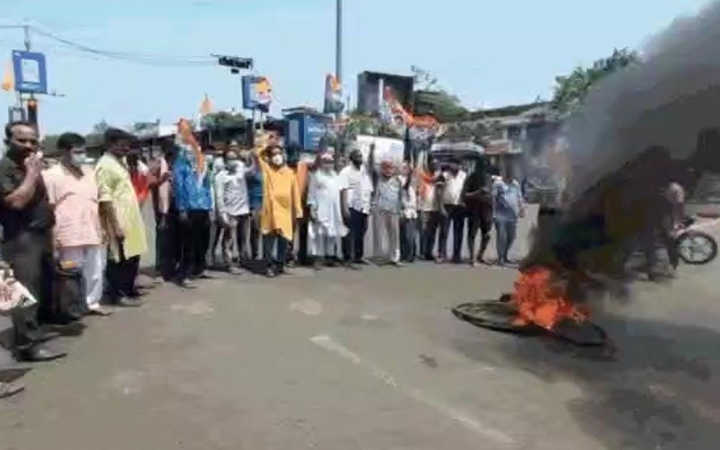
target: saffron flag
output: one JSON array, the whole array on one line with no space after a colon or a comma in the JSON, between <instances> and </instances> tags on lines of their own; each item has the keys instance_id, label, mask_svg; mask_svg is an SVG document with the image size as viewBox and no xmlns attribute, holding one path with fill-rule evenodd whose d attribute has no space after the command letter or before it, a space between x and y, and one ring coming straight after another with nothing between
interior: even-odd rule
<instances>
[{"instance_id":1,"label":"saffron flag","mask_svg":"<svg viewBox=\"0 0 720 450\"><path fill-rule=\"evenodd\" d=\"M2 80L1 86L3 90L7 91L11 91L14 86L14 72L13 67L11 62L9 61L6 65Z\"/></svg>"}]
</instances>

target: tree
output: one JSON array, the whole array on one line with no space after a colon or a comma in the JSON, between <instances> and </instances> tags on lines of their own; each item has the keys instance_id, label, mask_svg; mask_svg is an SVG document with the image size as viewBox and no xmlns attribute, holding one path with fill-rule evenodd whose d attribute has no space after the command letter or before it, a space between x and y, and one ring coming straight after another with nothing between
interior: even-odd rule
<instances>
[{"instance_id":1,"label":"tree","mask_svg":"<svg viewBox=\"0 0 720 450\"><path fill-rule=\"evenodd\" d=\"M428 114L432 114L441 122L453 122L465 119L469 113L467 109L463 107L458 97L449 93L447 90L440 86L437 78L427 71L417 66L411 66L416 87L415 98L415 113L421 115Z\"/></svg>"},{"instance_id":2,"label":"tree","mask_svg":"<svg viewBox=\"0 0 720 450\"><path fill-rule=\"evenodd\" d=\"M225 111L220 111L220 112L204 115L201 121L202 126L207 129L219 130L221 129L242 128L246 126L246 118L240 113L233 114Z\"/></svg>"},{"instance_id":3,"label":"tree","mask_svg":"<svg viewBox=\"0 0 720 450\"><path fill-rule=\"evenodd\" d=\"M52 135L48 134L50 135L45 135L41 142L41 148L46 156L55 156L58 152L57 146L57 142L60 136L61 135Z\"/></svg>"},{"instance_id":4,"label":"tree","mask_svg":"<svg viewBox=\"0 0 720 450\"><path fill-rule=\"evenodd\" d=\"M110 126L104 119L94 125L92 129L93 134L102 134L110 128Z\"/></svg>"},{"instance_id":5,"label":"tree","mask_svg":"<svg viewBox=\"0 0 720 450\"><path fill-rule=\"evenodd\" d=\"M624 48L619 50L615 49L610 57L597 60L589 68L578 67L569 75L556 77L556 82L553 99L551 103L552 107L562 113L571 113L577 111L593 85L602 79L627 67L642 62L637 52Z\"/></svg>"}]
</instances>

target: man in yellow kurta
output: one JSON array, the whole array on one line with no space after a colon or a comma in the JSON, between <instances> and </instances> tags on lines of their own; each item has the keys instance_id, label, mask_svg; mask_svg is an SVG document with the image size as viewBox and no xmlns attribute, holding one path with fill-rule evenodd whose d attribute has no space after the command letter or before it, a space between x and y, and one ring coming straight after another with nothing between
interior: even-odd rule
<instances>
[{"instance_id":1,"label":"man in yellow kurta","mask_svg":"<svg viewBox=\"0 0 720 450\"><path fill-rule=\"evenodd\" d=\"M258 166L262 169L263 179L263 203L261 215L261 231L263 235L263 247L264 255L267 266L267 276L272 277L285 271L286 252L289 243L293 240L295 223L296 219L302 218L302 206L299 192L294 173L286 164L283 148L274 144L264 147L266 140L261 136L256 152L258 156ZM273 258L273 250L277 246L275 258Z\"/></svg>"},{"instance_id":2,"label":"man in yellow kurta","mask_svg":"<svg viewBox=\"0 0 720 450\"><path fill-rule=\"evenodd\" d=\"M129 149L133 136L119 129L110 129L105 133L106 151L96 165L96 181L98 186L101 217L110 238L110 253L107 270L112 299L116 303L122 306L139 306L138 293L135 287L135 279L138 273L140 256L148 250L144 224L137 198L124 158Z\"/></svg>"}]
</instances>

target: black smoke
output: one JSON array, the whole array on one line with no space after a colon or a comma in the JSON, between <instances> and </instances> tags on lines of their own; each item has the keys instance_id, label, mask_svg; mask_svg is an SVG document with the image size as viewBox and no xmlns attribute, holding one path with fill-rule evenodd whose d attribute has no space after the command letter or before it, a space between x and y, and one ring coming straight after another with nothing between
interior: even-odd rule
<instances>
[{"instance_id":1,"label":"black smoke","mask_svg":"<svg viewBox=\"0 0 720 450\"><path fill-rule=\"evenodd\" d=\"M625 259L629 250L643 244L651 234L658 235L667 229L667 206L661 192L672 181L682 183L690 196L705 172L720 172L720 39L720 2L713 2L696 16L678 19L666 30L650 39L642 52L642 61L606 78L591 90L580 112L568 120L566 127L572 171L563 209L541 213L535 242L525 265L549 264L566 271L616 275L620 261Z\"/></svg>"}]
</instances>

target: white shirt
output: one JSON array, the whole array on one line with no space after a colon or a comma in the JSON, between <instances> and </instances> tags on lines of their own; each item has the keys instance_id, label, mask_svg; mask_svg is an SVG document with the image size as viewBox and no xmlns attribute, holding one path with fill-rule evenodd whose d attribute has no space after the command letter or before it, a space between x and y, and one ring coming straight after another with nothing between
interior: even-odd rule
<instances>
[{"instance_id":1,"label":"white shirt","mask_svg":"<svg viewBox=\"0 0 720 450\"><path fill-rule=\"evenodd\" d=\"M238 162L238 166L235 172L231 173L226 169L217 174L215 181L215 193L217 205L217 210L219 214L227 214L231 216L236 216L249 214L249 205L247 187L246 176L250 171L242 162Z\"/></svg>"},{"instance_id":2,"label":"white shirt","mask_svg":"<svg viewBox=\"0 0 720 450\"><path fill-rule=\"evenodd\" d=\"M443 201L445 205L457 205L461 204L461 195L464 183L467 175L464 171L460 170L454 177L449 173L445 174L446 182L443 197Z\"/></svg>"},{"instance_id":3,"label":"white shirt","mask_svg":"<svg viewBox=\"0 0 720 450\"><path fill-rule=\"evenodd\" d=\"M363 165L358 170L352 163L341 170L339 175L343 189L347 189L348 207L366 214L370 213L370 208L373 189L372 181L365 165Z\"/></svg>"},{"instance_id":4,"label":"white shirt","mask_svg":"<svg viewBox=\"0 0 720 450\"><path fill-rule=\"evenodd\" d=\"M336 237L346 235L348 231L343 222L340 200L340 194L344 186L340 177L335 171L326 172L322 170L317 170L310 175L307 202L309 206L315 210L317 219L318 233L328 237Z\"/></svg>"},{"instance_id":5,"label":"white shirt","mask_svg":"<svg viewBox=\"0 0 720 450\"><path fill-rule=\"evenodd\" d=\"M376 202L377 210L396 214L400 214L401 210L401 192L402 188L401 179L397 175L386 179L380 176L377 183Z\"/></svg>"}]
</instances>

